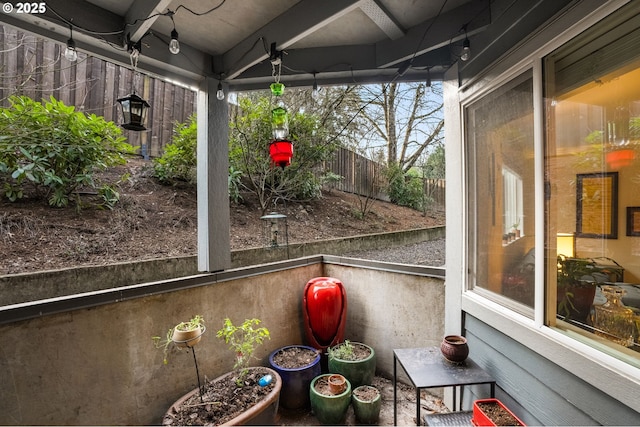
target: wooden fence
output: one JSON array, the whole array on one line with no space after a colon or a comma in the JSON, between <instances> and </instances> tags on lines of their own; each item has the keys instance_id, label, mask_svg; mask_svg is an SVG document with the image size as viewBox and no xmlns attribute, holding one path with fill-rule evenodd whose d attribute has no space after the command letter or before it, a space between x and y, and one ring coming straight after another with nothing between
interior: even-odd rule
<instances>
[{"instance_id":1,"label":"wooden fence","mask_svg":"<svg viewBox=\"0 0 640 427\"><path fill-rule=\"evenodd\" d=\"M122 123L122 118L118 109L117 99L128 95L134 90L151 104L147 121L150 127L147 132L122 131L132 145L141 146L142 154L149 156L161 155L164 147L171 139L174 123L185 121L196 109L196 94L193 90L135 72L131 69L79 52L77 62L70 62L62 56L66 46L57 42L43 39L5 25L0 25L0 102L3 107L9 106L8 97L12 95L25 95L37 100L53 96L68 105L74 105L78 111L104 116L106 120Z\"/></svg>"},{"instance_id":2,"label":"wooden fence","mask_svg":"<svg viewBox=\"0 0 640 427\"><path fill-rule=\"evenodd\" d=\"M147 120L149 128L146 132L123 131L132 145L141 147L141 153L145 158L161 156L164 148L171 140L174 123L186 121L196 108L196 94L194 90L135 72L131 69L79 52L77 62L70 62L63 57L65 45L38 37L5 25L0 25L0 106L9 106L8 98L12 95L25 95L37 100L52 96L68 105L74 105L77 110L102 116L107 120L121 124L122 120L117 103L117 99L128 95L134 90L151 104ZM331 186L339 190L382 200L390 200L385 191L384 166L345 148L339 148L333 158L322 165L323 174L329 171L344 178ZM435 200L433 204L444 207L444 180L424 180L425 195Z\"/></svg>"}]
</instances>

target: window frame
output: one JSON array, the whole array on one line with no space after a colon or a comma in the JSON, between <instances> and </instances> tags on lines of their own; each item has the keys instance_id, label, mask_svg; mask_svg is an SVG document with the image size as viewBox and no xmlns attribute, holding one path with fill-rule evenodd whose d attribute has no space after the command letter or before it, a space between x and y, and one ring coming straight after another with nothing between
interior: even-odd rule
<instances>
[{"instance_id":1,"label":"window frame","mask_svg":"<svg viewBox=\"0 0 640 427\"><path fill-rule=\"evenodd\" d=\"M482 290L469 287L474 277L469 265L474 265L475 260L468 259L467 245L475 246L475 237L468 239L463 234L460 242L463 253L461 278L463 282L459 288L460 308L464 313L471 315L533 350L588 382L595 384L604 392L633 407L637 404L627 394L640 386L640 370L596 347L589 341L560 331L552 327L555 317L546 312L545 305L556 302L552 292L545 292L544 278L548 269L557 267L544 262L537 262L535 266L535 283L534 316L530 318L514 309L505 306ZM626 1L615 1L603 5L584 17L576 10L555 21L545 34L541 33L531 38L518 47L518 54L510 52L481 75L459 87L459 116L463 148L467 143L466 118L467 107L530 68L533 72L535 178L535 257L540 260L545 260L545 240L544 141L545 135L542 61L544 57L592 26L596 25L605 17L625 5ZM470 189L467 185L469 162L467 150L463 149L462 178L464 191L462 199L464 229L469 230L473 226L468 215ZM616 381L611 381L611 375L616 375Z\"/></svg>"}]
</instances>

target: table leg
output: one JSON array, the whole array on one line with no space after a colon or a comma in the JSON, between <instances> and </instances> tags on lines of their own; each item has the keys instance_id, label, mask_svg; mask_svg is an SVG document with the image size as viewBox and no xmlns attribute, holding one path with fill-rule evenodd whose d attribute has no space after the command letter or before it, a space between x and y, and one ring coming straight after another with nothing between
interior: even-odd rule
<instances>
[{"instance_id":1,"label":"table leg","mask_svg":"<svg viewBox=\"0 0 640 427\"><path fill-rule=\"evenodd\" d=\"M416 425L419 426L421 425L420 414L420 388L416 387Z\"/></svg>"},{"instance_id":2,"label":"table leg","mask_svg":"<svg viewBox=\"0 0 640 427\"><path fill-rule=\"evenodd\" d=\"M395 353L394 354L393 376L394 396L394 426L397 426L397 359Z\"/></svg>"},{"instance_id":3,"label":"table leg","mask_svg":"<svg viewBox=\"0 0 640 427\"><path fill-rule=\"evenodd\" d=\"M457 386L453 386L453 409L452 407L453 412L456 412L457 400Z\"/></svg>"}]
</instances>

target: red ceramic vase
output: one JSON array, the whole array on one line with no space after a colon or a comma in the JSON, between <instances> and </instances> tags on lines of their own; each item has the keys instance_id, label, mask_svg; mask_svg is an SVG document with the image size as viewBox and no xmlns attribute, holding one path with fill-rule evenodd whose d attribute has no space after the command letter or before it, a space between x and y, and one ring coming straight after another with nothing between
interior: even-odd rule
<instances>
[{"instance_id":1,"label":"red ceramic vase","mask_svg":"<svg viewBox=\"0 0 640 427\"><path fill-rule=\"evenodd\" d=\"M339 279L328 277L317 277L309 281L305 287L303 306L305 325L305 332L307 340L311 346L323 351L343 340L346 320L347 302L346 293L343 285Z\"/></svg>"}]
</instances>

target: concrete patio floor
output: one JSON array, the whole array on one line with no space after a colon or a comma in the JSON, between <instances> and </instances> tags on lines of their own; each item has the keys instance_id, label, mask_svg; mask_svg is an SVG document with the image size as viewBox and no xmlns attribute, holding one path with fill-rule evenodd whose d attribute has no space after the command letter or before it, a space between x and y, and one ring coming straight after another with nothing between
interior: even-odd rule
<instances>
[{"instance_id":1,"label":"concrete patio floor","mask_svg":"<svg viewBox=\"0 0 640 427\"><path fill-rule=\"evenodd\" d=\"M398 413L398 418L397 422L399 426L405 426L416 425L416 397L414 388L402 383L398 383L398 401L397 405ZM380 377L374 377L373 385L382 391L382 405L378 425L382 425L389 426L394 424L394 417L393 384L392 380ZM279 418L276 423L285 426L301 426L322 425L314 415L309 411L303 411L295 412L280 408L279 413ZM421 393L421 417L428 413L437 413L450 412L439 397L423 390ZM352 406L349 407L344 425L360 425L356 420L353 411ZM422 419L420 425L424 425Z\"/></svg>"}]
</instances>

